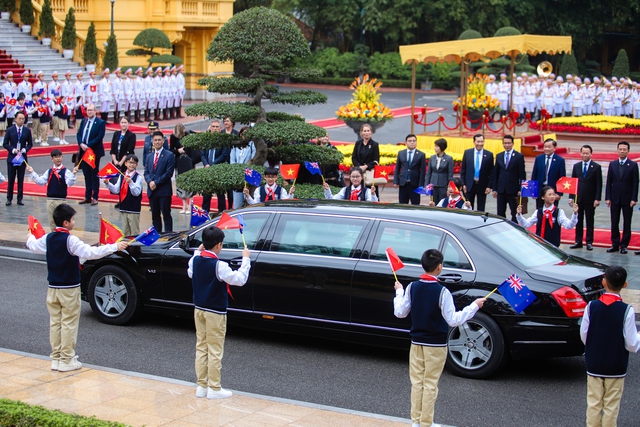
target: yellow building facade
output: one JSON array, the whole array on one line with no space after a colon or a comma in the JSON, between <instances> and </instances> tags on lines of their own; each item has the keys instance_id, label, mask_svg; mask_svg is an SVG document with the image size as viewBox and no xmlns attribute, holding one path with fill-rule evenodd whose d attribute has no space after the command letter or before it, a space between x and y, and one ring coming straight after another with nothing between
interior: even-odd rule
<instances>
[{"instance_id":1,"label":"yellow building facade","mask_svg":"<svg viewBox=\"0 0 640 427\"><path fill-rule=\"evenodd\" d=\"M159 54L173 54L183 59L187 89L187 98L203 99L206 94L202 87L197 85L197 80L203 76L218 75L230 75L233 71L233 64L214 64L206 60L206 51L217 32L233 15L233 0L115 0L113 4L114 24L114 32L117 37L119 64L122 68L145 65L147 57L137 57L127 56L125 52L138 47L133 45L133 40L140 31L149 28L156 28L164 32L169 38L173 46L173 51L159 50ZM74 7L78 42L73 59L83 65L82 50L90 22L95 22L96 36L100 59L96 69L101 70L101 61L104 56L104 43L110 34L111 28L111 0L50 0L56 24L56 34L52 41L52 47L61 49L60 43L65 17L70 7ZM43 0L32 0L36 17L31 34L37 35ZM16 6L16 15L19 8L19 0Z\"/></svg>"}]
</instances>

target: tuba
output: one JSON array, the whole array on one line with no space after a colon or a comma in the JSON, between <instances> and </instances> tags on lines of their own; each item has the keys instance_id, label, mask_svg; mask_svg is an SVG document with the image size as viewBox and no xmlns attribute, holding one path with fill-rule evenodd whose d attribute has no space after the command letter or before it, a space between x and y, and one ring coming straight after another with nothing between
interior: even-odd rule
<instances>
[{"instance_id":1,"label":"tuba","mask_svg":"<svg viewBox=\"0 0 640 427\"><path fill-rule=\"evenodd\" d=\"M553 68L551 63L547 61L542 61L537 67L537 74L541 77L545 78L549 76L552 72Z\"/></svg>"}]
</instances>

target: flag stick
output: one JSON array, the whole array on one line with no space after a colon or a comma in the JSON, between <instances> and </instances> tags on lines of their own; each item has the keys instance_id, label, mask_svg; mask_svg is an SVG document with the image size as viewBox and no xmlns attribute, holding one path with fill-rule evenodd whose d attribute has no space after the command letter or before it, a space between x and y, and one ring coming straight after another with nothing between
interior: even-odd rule
<instances>
[{"instance_id":1,"label":"flag stick","mask_svg":"<svg viewBox=\"0 0 640 427\"><path fill-rule=\"evenodd\" d=\"M245 237L243 233L241 231L241 234L243 242L245 248L247 247Z\"/></svg>"},{"instance_id":2,"label":"flag stick","mask_svg":"<svg viewBox=\"0 0 640 427\"><path fill-rule=\"evenodd\" d=\"M492 295L492 294L498 290L497 286L495 289L494 289L488 294L484 297L485 299Z\"/></svg>"},{"instance_id":3,"label":"flag stick","mask_svg":"<svg viewBox=\"0 0 640 427\"><path fill-rule=\"evenodd\" d=\"M522 197L520 194L519 205L522 205Z\"/></svg>"},{"instance_id":4,"label":"flag stick","mask_svg":"<svg viewBox=\"0 0 640 427\"><path fill-rule=\"evenodd\" d=\"M324 185L325 181L325 180L322 174L321 173L321 177Z\"/></svg>"},{"instance_id":5,"label":"flag stick","mask_svg":"<svg viewBox=\"0 0 640 427\"><path fill-rule=\"evenodd\" d=\"M398 280L395 270L392 269L393 274L396 282L398 282Z\"/></svg>"}]
</instances>

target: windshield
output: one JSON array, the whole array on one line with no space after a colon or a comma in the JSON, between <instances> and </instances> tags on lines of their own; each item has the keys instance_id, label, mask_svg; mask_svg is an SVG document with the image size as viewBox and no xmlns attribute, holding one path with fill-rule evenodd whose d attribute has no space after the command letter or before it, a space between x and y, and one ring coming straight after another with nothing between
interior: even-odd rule
<instances>
[{"instance_id":1,"label":"windshield","mask_svg":"<svg viewBox=\"0 0 640 427\"><path fill-rule=\"evenodd\" d=\"M509 222L504 221L495 223L468 231L477 236L486 243L504 258L520 266L524 269L549 264L556 264L564 261L569 257L557 248L535 235L530 233L524 229Z\"/></svg>"}]
</instances>

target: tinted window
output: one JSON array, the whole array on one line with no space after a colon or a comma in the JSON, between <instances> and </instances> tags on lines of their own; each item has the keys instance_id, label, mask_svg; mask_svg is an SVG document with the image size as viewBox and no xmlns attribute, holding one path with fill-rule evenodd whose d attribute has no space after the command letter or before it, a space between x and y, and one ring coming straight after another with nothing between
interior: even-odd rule
<instances>
[{"instance_id":1,"label":"tinted window","mask_svg":"<svg viewBox=\"0 0 640 427\"><path fill-rule=\"evenodd\" d=\"M407 224L382 221L374 241L372 252L370 259L386 260L386 248L391 247L404 263L408 263L421 264L421 258L423 253L428 249L435 249L439 248L443 235L442 231L429 227L412 224Z\"/></svg>"},{"instance_id":2,"label":"tinted window","mask_svg":"<svg viewBox=\"0 0 640 427\"><path fill-rule=\"evenodd\" d=\"M346 257L350 257L360 235L369 220L345 217L306 215L293 215L283 214L280 219L276 233L271 247L271 251Z\"/></svg>"},{"instance_id":3,"label":"tinted window","mask_svg":"<svg viewBox=\"0 0 640 427\"><path fill-rule=\"evenodd\" d=\"M246 225L243 229L244 236L249 249L253 249L255 246L256 240L269 215L265 213L247 213L242 216ZM223 244L223 248L228 249L241 249L244 247L240 231L236 229L229 230L224 230L225 238ZM189 248L197 248L202 242L202 229L199 230L189 238Z\"/></svg>"},{"instance_id":4,"label":"tinted window","mask_svg":"<svg viewBox=\"0 0 640 427\"><path fill-rule=\"evenodd\" d=\"M468 258L460 246L451 236L447 236L442 251L444 256L443 267L448 268L454 268L459 269L472 270L472 266Z\"/></svg>"}]
</instances>

